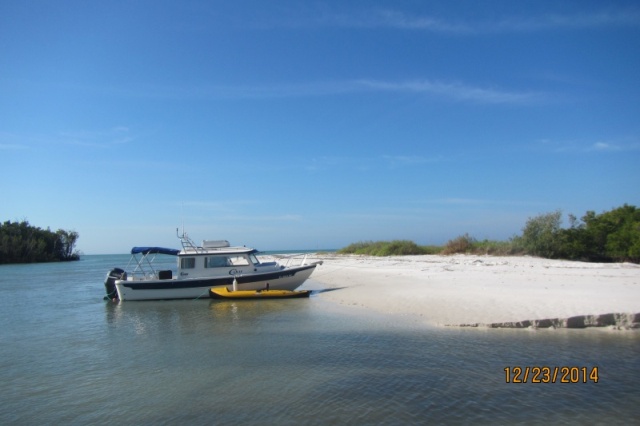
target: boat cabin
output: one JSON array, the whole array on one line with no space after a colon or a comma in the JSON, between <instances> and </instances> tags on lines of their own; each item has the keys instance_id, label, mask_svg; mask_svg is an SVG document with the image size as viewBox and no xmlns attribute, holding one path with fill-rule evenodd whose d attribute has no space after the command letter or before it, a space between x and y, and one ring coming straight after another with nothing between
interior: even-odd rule
<instances>
[{"instance_id":1,"label":"boat cabin","mask_svg":"<svg viewBox=\"0 0 640 426\"><path fill-rule=\"evenodd\" d=\"M182 251L178 256L178 278L195 277L199 278L224 275L230 275L232 276L255 272L260 268L268 265L260 262L256 256L257 250L253 249L239 248L232 248L224 251L216 251L206 250L195 252L188 252ZM268 264L275 265L275 262Z\"/></svg>"}]
</instances>

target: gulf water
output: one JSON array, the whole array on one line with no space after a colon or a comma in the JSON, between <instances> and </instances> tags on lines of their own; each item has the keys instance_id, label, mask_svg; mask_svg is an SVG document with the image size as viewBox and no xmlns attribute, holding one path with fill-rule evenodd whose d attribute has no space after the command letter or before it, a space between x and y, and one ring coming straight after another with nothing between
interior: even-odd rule
<instances>
[{"instance_id":1,"label":"gulf water","mask_svg":"<svg viewBox=\"0 0 640 426\"><path fill-rule=\"evenodd\" d=\"M325 300L320 290L307 299L272 301L216 301L205 299L176 301L118 302L103 301L105 273L113 267L126 265L129 256L84 256L80 262L0 266L0 292L2 303L0 318L0 425L85 424L208 424L287 425L310 424L633 424L640 419L640 331L593 330L512 330L433 328L333 304ZM505 368L517 366L554 366L599 367L598 383L506 383ZM322 289L312 279L302 288Z\"/></svg>"}]
</instances>

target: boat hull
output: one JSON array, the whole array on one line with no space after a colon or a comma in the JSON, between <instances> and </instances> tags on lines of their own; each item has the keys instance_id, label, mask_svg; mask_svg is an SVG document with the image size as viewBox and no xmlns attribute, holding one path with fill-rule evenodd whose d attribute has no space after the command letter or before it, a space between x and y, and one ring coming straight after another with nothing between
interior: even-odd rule
<instances>
[{"instance_id":1,"label":"boat hull","mask_svg":"<svg viewBox=\"0 0 640 426\"><path fill-rule=\"evenodd\" d=\"M215 287L227 287L233 285L234 276L222 276L221 277L201 278L171 279L161 280L157 279L149 280L116 280L115 285L119 300L156 300L208 298L210 288ZM276 271L254 274L249 274L235 277L238 290L260 290L268 287L273 290L286 290L293 291L305 282L316 268L317 264L311 264L302 266L287 268Z\"/></svg>"},{"instance_id":2,"label":"boat hull","mask_svg":"<svg viewBox=\"0 0 640 426\"><path fill-rule=\"evenodd\" d=\"M309 290L300 291L278 290L255 290L245 291L241 290L233 291L229 291L225 286L220 288L214 288L210 289L209 294L211 298L218 299L250 300L261 299L278 299L301 298L306 298L310 296L311 291Z\"/></svg>"}]
</instances>

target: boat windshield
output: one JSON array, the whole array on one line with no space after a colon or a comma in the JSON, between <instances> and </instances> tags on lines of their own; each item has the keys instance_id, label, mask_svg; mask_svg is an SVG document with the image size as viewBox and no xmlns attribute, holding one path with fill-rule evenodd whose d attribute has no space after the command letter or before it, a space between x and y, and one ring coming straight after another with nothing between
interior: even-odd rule
<instances>
[{"instance_id":1,"label":"boat windshield","mask_svg":"<svg viewBox=\"0 0 640 426\"><path fill-rule=\"evenodd\" d=\"M260 261L258 259L255 255L256 254L250 254L249 257L251 262L255 265L259 265L260 263Z\"/></svg>"}]
</instances>

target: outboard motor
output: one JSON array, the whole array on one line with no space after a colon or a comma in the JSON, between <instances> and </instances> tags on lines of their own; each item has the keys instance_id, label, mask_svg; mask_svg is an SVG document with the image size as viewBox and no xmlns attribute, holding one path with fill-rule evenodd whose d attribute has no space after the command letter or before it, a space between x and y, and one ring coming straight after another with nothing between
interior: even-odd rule
<instances>
[{"instance_id":1,"label":"outboard motor","mask_svg":"<svg viewBox=\"0 0 640 426\"><path fill-rule=\"evenodd\" d=\"M115 280L126 280L127 274L123 269L117 268L113 268L107 275L104 283L106 292L105 300L118 300L118 296L117 291L115 284Z\"/></svg>"}]
</instances>

